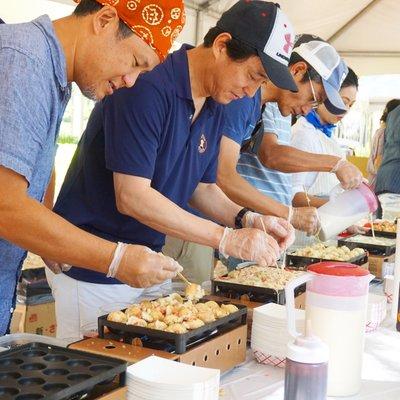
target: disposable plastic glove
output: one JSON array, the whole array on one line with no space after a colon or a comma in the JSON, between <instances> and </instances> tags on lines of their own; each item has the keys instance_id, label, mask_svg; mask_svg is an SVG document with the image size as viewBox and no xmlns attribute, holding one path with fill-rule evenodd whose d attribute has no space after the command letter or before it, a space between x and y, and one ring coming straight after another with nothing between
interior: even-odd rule
<instances>
[{"instance_id":1,"label":"disposable plastic glove","mask_svg":"<svg viewBox=\"0 0 400 400\"><path fill-rule=\"evenodd\" d=\"M362 226L357 225L353 225L349 227L348 227L346 231L350 234L364 234L369 231L370 228L366 228Z\"/></svg>"},{"instance_id":2,"label":"disposable plastic glove","mask_svg":"<svg viewBox=\"0 0 400 400\"><path fill-rule=\"evenodd\" d=\"M315 235L319 231L320 227L320 223L316 207L292 207L290 214L291 214L290 221L293 226L298 230L306 232L309 235Z\"/></svg>"},{"instance_id":3,"label":"disposable plastic glove","mask_svg":"<svg viewBox=\"0 0 400 400\"><path fill-rule=\"evenodd\" d=\"M144 246L136 245L129 245L125 251L116 273L115 277L122 282L130 286L144 288L159 284L168 279L173 279L177 274L183 270L182 266L173 259L164 255L161 253L157 253Z\"/></svg>"},{"instance_id":4,"label":"disposable plastic glove","mask_svg":"<svg viewBox=\"0 0 400 400\"><path fill-rule=\"evenodd\" d=\"M69 271L71 269L71 265L68 264L55 262L51 260L44 258L42 258L42 259L46 265L53 273L58 274Z\"/></svg>"},{"instance_id":5,"label":"disposable plastic glove","mask_svg":"<svg viewBox=\"0 0 400 400\"><path fill-rule=\"evenodd\" d=\"M267 266L276 265L276 262L280 255L280 251L279 246L275 239L271 236L258 229L246 228L234 230L230 228L225 228L224 232L219 245L219 252L225 257L231 256L242 259L255 262L260 265Z\"/></svg>"},{"instance_id":6,"label":"disposable plastic glove","mask_svg":"<svg viewBox=\"0 0 400 400\"><path fill-rule=\"evenodd\" d=\"M289 247L294 242L295 238L295 231L292 225L285 219L273 216L267 216L257 213L249 211L245 214L243 219L244 223L244 227L249 228L254 228L259 229L264 231L264 227L266 232L266 233L270 235L277 241L281 251L283 251Z\"/></svg>"},{"instance_id":7,"label":"disposable plastic glove","mask_svg":"<svg viewBox=\"0 0 400 400\"><path fill-rule=\"evenodd\" d=\"M361 171L355 166L351 163L344 159L340 159L331 171L331 172L336 174L336 176L340 182L342 187L346 190L354 189L360 186L363 181L363 177Z\"/></svg>"}]
</instances>

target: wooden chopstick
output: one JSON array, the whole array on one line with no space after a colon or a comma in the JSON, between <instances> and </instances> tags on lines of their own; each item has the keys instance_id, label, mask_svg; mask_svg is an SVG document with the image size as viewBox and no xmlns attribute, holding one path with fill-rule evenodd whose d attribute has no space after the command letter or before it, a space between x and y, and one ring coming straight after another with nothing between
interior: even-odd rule
<instances>
[{"instance_id":1,"label":"wooden chopstick","mask_svg":"<svg viewBox=\"0 0 400 400\"><path fill-rule=\"evenodd\" d=\"M192 283L185 278L179 271L177 274L181 280L182 279L187 285L192 285Z\"/></svg>"}]
</instances>

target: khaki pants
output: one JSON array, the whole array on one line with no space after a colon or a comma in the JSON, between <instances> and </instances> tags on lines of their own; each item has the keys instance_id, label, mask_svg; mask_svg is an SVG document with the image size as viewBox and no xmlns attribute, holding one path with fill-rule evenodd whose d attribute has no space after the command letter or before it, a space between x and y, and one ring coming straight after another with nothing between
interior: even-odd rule
<instances>
[{"instance_id":1,"label":"khaki pants","mask_svg":"<svg viewBox=\"0 0 400 400\"><path fill-rule=\"evenodd\" d=\"M173 258L182 265L184 276L190 281L194 283L200 284L211 279L214 263L214 250L210 247L186 241L169 236L166 237L165 245L162 250L163 254Z\"/></svg>"}]
</instances>

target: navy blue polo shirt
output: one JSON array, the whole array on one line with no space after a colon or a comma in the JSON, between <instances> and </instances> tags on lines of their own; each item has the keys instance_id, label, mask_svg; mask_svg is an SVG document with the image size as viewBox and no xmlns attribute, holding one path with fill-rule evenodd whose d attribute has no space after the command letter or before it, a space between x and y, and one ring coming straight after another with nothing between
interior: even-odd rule
<instances>
[{"instance_id":1,"label":"navy blue polo shirt","mask_svg":"<svg viewBox=\"0 0 400 400\"><path fill-rule=\"evenodd\" d=\"M223 135L233 140L241 146L245 140L250 138L257 123L261 116L261 90L259 89L253 97L245 97L241 99L233 101L224 107L224 112Z\"/></svg>"},{"instance_id":2,"label":"navy blue polo shirt","mask_svg":"<svg viewBox=\"0 0 400 400\"><path fill-rule=\"evenodd\" d=\"M209 97L192 125L194 106L191 91L187 55L189 46L185 45L153 70L141 76L131 89L121 89L95 106L73 159L55 206L55 211L69 221L87 231L109 240L145 245L156 251L161 251L166 236L128 216L120 214L116 207L113 179L113 172L142 177L149 179L153 188L181 207L187 209L189 200L200 182L215 183L223 111L223 107ZM74 267L66 274L75 279L96 283L121 283L99 273Z\"/></svg>"}]
</instances>

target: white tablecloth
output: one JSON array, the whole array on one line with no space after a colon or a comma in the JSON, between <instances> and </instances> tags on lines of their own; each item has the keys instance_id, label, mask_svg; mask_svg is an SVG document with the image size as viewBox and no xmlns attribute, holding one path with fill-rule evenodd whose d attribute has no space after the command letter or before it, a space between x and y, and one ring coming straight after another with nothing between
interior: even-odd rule
<instances>
[{"instance_id":1,"label":"white tablecloth","mask_svg":"<svg viewBox=\"0 0 400 400\"><path fill-rule=\"evenodd\" d=\"M328 398L330 399L353 400L400 400L400 332L396 331L394 323L387 319L376 331L366 334L365 351L363 360L362 389L358 395L344 398ZM283 400L284 369L256 363L249 348L246 362L223 375L221 379L221 387L220 400Z\"/></svg>"}]
</instances>

